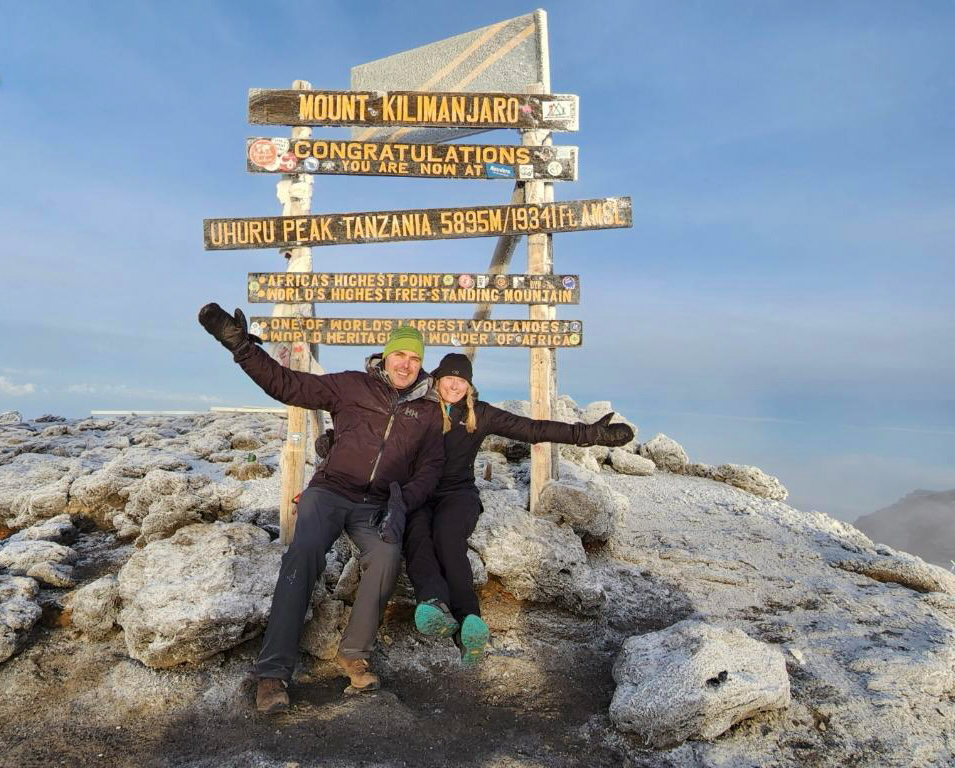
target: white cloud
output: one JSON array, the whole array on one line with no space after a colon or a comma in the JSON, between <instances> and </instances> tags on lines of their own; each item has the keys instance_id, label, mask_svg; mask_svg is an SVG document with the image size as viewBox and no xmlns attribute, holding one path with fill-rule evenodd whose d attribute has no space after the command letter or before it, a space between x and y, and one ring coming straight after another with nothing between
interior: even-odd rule
<instances>
[{"instance_id":1,"label":"white cloud","mask_svg":"<svg viewBox=\"0 0 955 768\"><path fill-rule=\"evenodd\" d=\"M17 384L5 376L0 376L0 393L12 396L20 396L32 394L35 390L35 385L32 383Z\"/></svg>"}]
</instances>

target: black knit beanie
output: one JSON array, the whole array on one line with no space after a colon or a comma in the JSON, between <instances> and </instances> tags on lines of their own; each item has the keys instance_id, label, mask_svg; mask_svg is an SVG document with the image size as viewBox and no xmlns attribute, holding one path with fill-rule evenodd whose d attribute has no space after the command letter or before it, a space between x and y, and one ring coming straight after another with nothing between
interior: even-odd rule
<instances>
[{"instance_id":1,"label":"black knit beanie","mask_svg":"<svg viewBox=\"0 0 955 768\"><path fill-rule=\"evenodd\" d=\"M466 380L468 384L472 384L472 377L473 373L471 361L466 355L458 353L449 353L443 357L438 366L430 375L436 380L446 376L455 376Z\"/></svg>"}]
</instances>

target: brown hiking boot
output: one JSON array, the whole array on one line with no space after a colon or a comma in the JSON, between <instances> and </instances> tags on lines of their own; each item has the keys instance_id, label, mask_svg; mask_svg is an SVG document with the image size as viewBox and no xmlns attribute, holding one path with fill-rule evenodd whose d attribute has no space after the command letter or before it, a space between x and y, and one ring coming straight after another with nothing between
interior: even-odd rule
<instances>
[{"instance_id":1,"label":"brown hiking boot","mask_svg":"<svg viewBox=\"0 0 955 768\"><path fill-rule=\"evenodd\" d=\"M260 678L257 683L256 694L256 709L261 713L272 714L289 711L289 697L286 689L287 685L283 680L276 678Z\"/></svg>"},{"instance_id":2,"label":"brown hiking boot","mask_svg":"<svg viewBox=\"0 0 955 768\"><path fill-rule=\"evenodd\" d=\"M349 678L352 688L358 691L369 691L378 689L380 686L380 678L370 670L370 665L368 660L363 658L355 659L346 658L339 654L336 657L336 662Z\"/></svg>"}]
</instances>

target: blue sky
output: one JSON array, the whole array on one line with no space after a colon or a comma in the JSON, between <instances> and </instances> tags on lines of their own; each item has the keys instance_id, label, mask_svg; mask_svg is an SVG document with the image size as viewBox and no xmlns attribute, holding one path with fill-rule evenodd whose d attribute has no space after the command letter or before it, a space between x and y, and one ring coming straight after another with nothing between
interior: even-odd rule
<instances>
[{"instance_id":1,"label":"blue sky","mask_svg":"<svg viewBox=\"0 0 955 768\"><path fill-rule=\"evenodd\" d=\"M609 399L649 437L661 431L683 443L694 461L752 463L781 478L795 506L853 520L913 490L955 488L955 259L955 6L949 0L828 2L552 2L547 9L553 90L581 97L581 131L554 140L581 147L580 179L557 187L558 200L630 194L634 205L633 229L555 235L555 271L581 274L582 303L558 314L585 322L585 347L558 353L560 390L581 403ZM7 284L0 310L0 410L84 416L92 409L192 409L268 402L194 321L206 300L265 314L267 306L245 304L245 273L285 267L276 251L203 251L202 218L277 215L274 177L244 172L244 139L252 135L288 135L282 127L252 127L245 122L249 87L286 88L299 77L319 88L348 88L349 67L534 10L518 3L125 2L0 2L0 232L0 261ZM318 177L312 205L315 212L458 206L507 201L510 183ZM478 239L316 248L315 269L325 271L485 271L494 240ZM508 348L479 352L476 380L487 400L527 396L527 352ZM327 370L356 367L368 348L326 347L320 358ZM402 305L407 315L468 316L469 308ZM329 315L393 314L360 305L324 305ZM501 131L476 138L485 143L513 143L518 137ZM497 308L495 317L520 317L518 309ZM344 129L321 129L315 136L344 136ZM523 243L511 271L524 271Z\"/></svg>"}]
</instances>

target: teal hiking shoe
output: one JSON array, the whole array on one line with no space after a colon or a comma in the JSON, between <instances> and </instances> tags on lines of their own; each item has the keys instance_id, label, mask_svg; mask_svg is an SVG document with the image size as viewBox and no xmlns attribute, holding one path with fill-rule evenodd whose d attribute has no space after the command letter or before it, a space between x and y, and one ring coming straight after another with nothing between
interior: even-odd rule
<instances>
[{"instance_id":1,"label":"teal hiking shoe","mask_svg":"<svg viewBox=\"0 0 955 768\"><path fill-rule=\"evenodd\" d=\"M414 617L416 629L426 636L447 637L454 635L458 631L459 625L445 604L435 599L417 604Z\"/></svg>"},{"instance_id":2,"label":"teal hiking shoe","mask_svg":"<svg viewBox=\"0 0 955 768\"><path fill-rule=\"evenodd\" d=\"M471 614L465 617L461 625L460 636L460 646L462 654L462 664L466 666L473 666L479 664L484 658L486 648L490 638L490 631L487 625L479 616Z\"/></svg>"}]
</instances>

